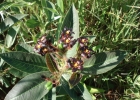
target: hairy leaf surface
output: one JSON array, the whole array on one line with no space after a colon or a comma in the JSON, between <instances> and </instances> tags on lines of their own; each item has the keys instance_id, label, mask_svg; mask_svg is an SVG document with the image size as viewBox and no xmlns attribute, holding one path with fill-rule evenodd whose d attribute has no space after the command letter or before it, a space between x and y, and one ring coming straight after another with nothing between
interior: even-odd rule
<instances>
[{"instance_id":1,"label":"hairy leaf surface","mask_svg":"<svg viewBox=\"0 0 140 100\"><path fill-rule=\"evenodd\" d=\"M0 54L0 57L6 62L15 68L21 71L29 73L33 73L47 70L46 63L45 64L45 59L42 57L38 55L33 54L25 52L7 52L9 53L4 53Z\"/></svg>"},{"instance_id":2,"label":"hairy leaf surface","mask_svg":"<svg viewBox=\"0 0 140 100\"><path fill-rule=\"evenodd\" d=\"M6 96L4 100L39 100L45 95L49 92L48 91L45 87L45 84L48 83L41 78L42 75L48 76L51 74L48 72L38 72L36 73L35 73L28 75L17 83L10 91Z\"/></svg>"},{"instance_id":3,"label":"hairy leaf surface","mask_svg":"<svg viewBox=\"0 0 140 100\"><path fill-rule=\"evenodd\" d=\"M104 52L96 54L91 56L91 58L87 59L84 63L84 65L82 73L87 74L101 74L106 72L114 68L123 60L125 56L125 52L123 51L115 51L113 52Z\"/></svg>"}]
</instances>

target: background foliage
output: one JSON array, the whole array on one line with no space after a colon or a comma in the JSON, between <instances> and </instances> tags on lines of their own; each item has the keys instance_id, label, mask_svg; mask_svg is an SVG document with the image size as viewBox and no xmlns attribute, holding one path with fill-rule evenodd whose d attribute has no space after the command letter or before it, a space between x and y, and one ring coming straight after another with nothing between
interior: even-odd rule
<instances>
[{"instance_id":1,"label":"background foliage","mask_svg":"<svg viewBox=\"0 0 140 100\"><path fill-rule=\"evenodd\" d=\"M82 80L86 85L90 91L96 98L101 99L106 99L110 100L114 99L123 99L121 100L128 99L139 99L140 91L139 75L140 73L140 53L139 49L140 35L139 36L140 30L140 0L51 0L46 2L46 0L4 0L0 5L0 22L1 20L0 27L0 49L1 53L12 51L24 51L26 56L26 53L33 52L33 48L32 47L39 37L44 34L49 34L55 36L56 33L59 33L56 28L60 29L65 26L61 26L62 21L66 13L69 9L73 2L74 3L78 11L80 26L80 36L87 35L92 35L96 36L95 41L92 43L94 47L92 49L99 53L105 51L118 50L118 49L127 51L127 56L124 61L120 63L117 67L110 71L106 73L98 75L91 75ZM7 64L1 59L0 62L0 98L3 99L8 92L19 79L27 75L29 73L22 73L16 69ZM14 17L19 16L15 19L13 19L13 15ZM11 19L15 21L12 24Z\"/></svg>"}]
</instances>

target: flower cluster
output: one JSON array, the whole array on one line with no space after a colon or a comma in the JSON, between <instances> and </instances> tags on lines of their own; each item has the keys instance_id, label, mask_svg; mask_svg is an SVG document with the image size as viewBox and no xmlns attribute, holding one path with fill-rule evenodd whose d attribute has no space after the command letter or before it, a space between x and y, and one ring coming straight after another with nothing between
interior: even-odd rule
<instances>
[{"instance_id":1,"label":"flower cluster","mask_svg":"<svg viewBox=\"0 0 140 100\"><path fill-rule=\"evenodd\" d=\"M72 29L64 28L64 29L61 34L60 39L60 43L62 43L63 47L68 49L71 48L72 48L72 47L76 42L78 40L74 39L72 41L73 36L71 35L75 33L71 31L73 30Z\"/></svg>"},{"instance_id":2,"label":"flower cluster","mask_svg":"<svg viewBox=\"0 0 140 100\"><path fill-rule=\"evenodd\" d=\"M75 33L71 31L73 30L72 29L66 28L65 27L60 36L60 38L58 43L59 44L57 45L62 44L62 48L59 48L59 46L57 47L53 46L52 43L51 38L49 38L47 39L45 35L43 36L38 40L36 45L35 46L35 51L42 55L43 57L46 53L53 52L57 52L55 51L62 52L59 54L63 54L64 53L65 55L66 50L67 50L73 47L76 42L78 42L79 46L78 44L77 55L73 58L71 58L67 59L66 63L67 65L65 66L69 66L67 67L72 69L72 72L74 72L82 70L84 62L83 63L82 58L90 58L93 53L94 52L90 49L89 48L88 46L89 42L88 38L84 37L81 37L77 39L73 39L72 33L73 34ZM64 49L65 50L60 50L60 49Z\"/></svg>"},{"instance_id":3,"label":"flower cluster","mask_svg":"<svg viewBox=\"0 0 140 100\"><path fill-rule=\"evenodd\" d=\"M55 52L57 50L53 45L52 47L52 43L50 42L52 42L51 38L48 38L48 40L44 34L37 42L37 44L35 46L34 51L42 55L43 57L46 53L51 52Z\"/></svg>"},{"instance_id":4,"label":"flower cluster","mask_svg":"<svg viewBox=\"0 0 140 100\"><path fill-rule=\"evenodd\" d=\"M78 70L82 70L83 66L83 61L81 59L75 58L71 58L67 60L68 67L73 69L71 70L74 72L76 72Z\"/></svg>"},{"instance_id":5,"label":"flower cluster","mask_svg":"<svg viewBox=\"0 0 140 100\"><path fill-rule=\"evenodd\" d=\"M78 70L82 70L83 66L83 61L81 59L82 57L86 58L90 58L93 53L93 52L90 48L89 50L88 43L89 45L88 40L88 38L82 37L78 38L77 40L79 44L79 47L78 51L77 58L71 58L67 60L68 67L72 69L73 72L76 72Z\"/></svg>"},{"instance_id":6,"label":"flower cluster","mask_svg":"<svg viewBox=\"0 0 140 100\"><path fill-rule=\"evenodd\" d=\"M84 37L80 37L78 40L79 44L80 44L79 49L80 52L82 57L89 58L90 58L93 53L93 52L90 48L89 50L88 43L89 45L88 41L90 41L88 39Z\"/></svg>"}]
</instances>

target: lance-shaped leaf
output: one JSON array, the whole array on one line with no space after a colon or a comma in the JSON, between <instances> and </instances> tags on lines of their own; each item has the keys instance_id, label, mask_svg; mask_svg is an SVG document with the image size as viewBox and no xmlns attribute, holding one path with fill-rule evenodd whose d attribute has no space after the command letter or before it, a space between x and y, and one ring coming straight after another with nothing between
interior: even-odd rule
<instances>
[{"instance_id":1,"label":"lance-shaped leaf","mask_svg":"<svg viewBox=\"0 0 140 100\"><path fill-rule=\"evenodd\" d=\"M49 92L48 91L45 87L45 85L47 82L48 81L43 81L45 80L41 78L42 75L49 76L50 74L50 72L39 72L35 73L28 75L17 83L10 91L6 96L4 100L39 100L45 95Z\"/></svg>"},{"instance_id":2,"label":"lance-shaped leaf","mask_svg":"<svg viewBox=\"0 0 140 100\"><path fill-rule=\"evenodd\" d=\"M95 41L96 36L90 35L86 36L81 36L87 38L88 39L90 43L94 43L92 42Z\"/></svg>"},{"instance_id":3,"label":"lance-shaped leaf","mask_svg":"<svg viewBox=\"0 0 140 100\"><path fill-rule=\"evenodd\" d=\"M55 7L53 3L47 0L41 0L41 4L44 10L46 15L47 15L48 20L51 22L54 17L54 13L48 10L47 8L54 9L55 9Z\"/></svg>"},{"instance_id":4,"label":"lance-shaped leaf","mask_svg":"<svg viewBox=\"0 0 140 100\"><path fill-rule=\"evenodd\" d=\"M72 99L73 100L80 100L80 98L78 94L74 89L70 89L69 85L65 78L63 77L62 76L61 81L62 86L66 92Z\"/></svg>"},{"instance_id":5,"label":"lance-shaped leaf","mask_svg":"<svg viewBox=\"0 0 140 100\"><path fill-rule=\"evenodd\" d=\"M7 52L9 53L4 53L0 54L0 57L6 62L10 65L19 70L25 72L29 73L33 73L47 70L46 63L45 64L45 59L42 57L38 55L33 54L24 52Z\"/></svg>"},{"instance_id":6,"label":"lance-shaped leaf","mask_svg":"<svg viewBox=\"0 0 140 100\"><path fill-rule=\"evenodd\" d=\"M73 36L74 39L79 38L79 21L78 12L75 7L73 3L72 5L68 11L66 15L62 24L61 29L62 31L65 27L70 28L72 28L72 30L75 34ZM58 34L59 36L60 38L60 34Z\"/></svg>"},{"instance_id":7,"label":"lance-shaped leaf","mask_svg":"<svg viewBox=\"0 0 140 100\"><path fill-rule=\"evenodd\" d=\"M45 57L46 61L46 64L48 68L50 71L50 72L54 73L53 72L59 71L58 70L57 66L54 60L51 55L52 54L46 53Z\"/></svg>"},{"instance_id":8,"label":"lance-shaped leaf","mask_svg":"<svg viewBox=\"0 0 140 100\"><path fill-rule=\"evenodd\" d=\"M57 4L58 6L61 10L61 12L64 12L64 9L63 0L57 0Z\"/></svg>"},{"instance_id":9,"label":"lance-shaped leaf","mask_svg":"<svg viewBox=\"0 0 140 100\"><path fill-rule=\"evenodd\" d=\"M70 96L68 95L67 94L64 89L61 85L60 85L56 87L57 94L57 98L55 99L60 100L71 100ZM52 99L51 98L51 100L52 100Z\"/></svg>"},{"instance_id":10,"label":"lance-shaped leaf","mask_svg":"<svg viewBox=\"0 0 140 100\"><path fill-rule=\"evenodd\" d=\"M17 69L13 67L9 69L8 72L14 76L20 78L22 78L29 74L29 73L24 72Z\"/></svg>"},{"instance_id":11,"label":"lance-shaped leaf","mask_svg":"<svg viewBox=\"0 0 140 100\"><path fill-rule=\"evenodd\" d=\"M34 2L32 2L28 3L30 2L25 2L25 0L24 1L22 0L23 1L11 2L1 2L0 5L0 11L5 11L6 14L6 10L12 7L24 7L27 6L25 7L29 6L33 6L32 5L36 3Z\"/></svg>"},{"instance_id":12,"label":"lance-shaped leaf","mask_svg":"<svg viewBox=\"0 0 140 100\"><path fill-rule=\"evenodd\" d=\"M19 26L15 26L11 27L8 31L7 36L6 34L5 44L8 49L10 47L14 44L16 36L19 30Z\"/></svg>"},{"instance_id":13,"label":"lance-shaped leaf","mask_svg":"<svg viewBox=\"0 0 140 100\"><path fill-rule=\"evenodd\" d=\"M0 24L0 34L4 31L6 30L14 24L25 17L26 16L28 15L25 14L15 14L17 15L10 16L4 19L5 20L1 23Z\"/></svg>"},{"instance_id":14,"label":"lance-shaped leaf","mask_svg":"<svg viewBox=\"0 0 140 100\"><path fill-rule=\"evenodd\" d=\"M56 100L56 87L54 87L40 100Z\"/></svg>"},{"instance_id":15,"label":"lance-shaped leaf","mask_svg":"<svg viewBox=\"0 0 140 100\"><path fill-rule=\"evenodd\" d=\"M27 44L23 43L20 43L22 44L18 44L16 47L17 52L18 51L26 52L30 53L29 52L31 53L34 52L34 48Z\"/></svg>"},{"instance_id":16,"label":"lance-shaped leaf","mask_svg":"<svg viewBox=\"0 0 140 100\"><path fill-rule=\"evenodd\" d=\"M123 51L116 51L112 52L104 52L96 54L91 56L91 58L87 59L84 63L82 73L87 74L101 74L106 72L112 69L118 65L124 58L126 53Z\"/></svg>"},{"instance_id":17,"label":"lance-shaped leaf","mask_svg":"<svg viewBox=\"0 0 140 100\"><path fill-rule=\"evenodd\" d=\"M35 19L31 19L27 20L26 24L28 27L29 28L34 28L39 26L40 24L40 22Z\"/></svg>"},{"instance_id":18,"label":"lance-shaped leaf","mask_svg":"<svg viewBox=\"0 0 140 100\"><path fill-rule=\"evenodd\" d=\"M67 13L62 24L61 29L62 30L65 28L63 27L72 28L72 31L76 34L73 34L73 39L75 39L79 38L79 21L78 12L75 7L74 4L73 4ZM69 57L74 57L75 56L77 52L76 53L77 45L76 43L70 50L68 50L66 55L69 59ZM60 34L61 32L58 32L57 37L59 40Z\"/></svg>"},{"instance_id":19,"label":"lance-shaped leaf","mask_svg":"<svg viewBox=\"0 0 140 100\"><path fill-rule=\"evenodd\" d=\"M76 85L76 86L71 89L69 87L68 81L70 78L71 74L67 73L68 74L63 74L61 80L61 82L62 86L66 92L71 98L73 100L92 100L92 97L88 91L87 88L86 88L80 83Z\"/></svg>"},{"instance_id":20,"label":"lance-shaped leaf","mask_svg":"<svg viewBox=\"0 0 140 100\"><path fill-rule=\"evenodd\" d=\"M18 44L16 47L16 50L19 51L25 52L29 53L34 52L33 46L32 48L30 45L24 43L20 43L22 44ZM25 72L24 72L13 67L11 68L10 68L9 72L16 77L21 78L22 78L27 75L30 74Z\"/></svg>"},{"instance_id":21,"label":"lance-shaped leaf","mask_svg":"<svg viewBox=\"0 0 140 100\"><path fill-rule=\"evenodd\" d=\"M82 75L80 73L76 72L72 74L69 80L69 85L71 90L75 85L77 85L78 84L82 77Z\"/></svg>"},{"instance_id":22,"label":"lance-shaped leaf","mask_svg":"<svg viewBox=\"0 0 140 100\"><path fill-rule=\"evenodd\" d=\"M4 11L4 10L9 8L15 3L11 2L4 2L0 3L0 11Z\"/></svg>"}]
</instances>

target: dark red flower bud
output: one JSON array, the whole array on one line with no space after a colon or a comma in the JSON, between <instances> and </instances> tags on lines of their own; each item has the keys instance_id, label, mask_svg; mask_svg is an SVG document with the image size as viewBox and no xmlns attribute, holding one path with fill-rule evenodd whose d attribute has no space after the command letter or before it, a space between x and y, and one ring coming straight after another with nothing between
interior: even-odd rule
<instances>
[{"instance_id":1,"label":"dark red flower bud","mask_svg":"<svg viewBox=\"0 0 140 100\"><path fill-rule=\"evenodd\" d=\"M92 49L91 51L87 46L82 47L80 49L82 58L83 57L90 58L93 53Z\"/></svg>"},{"instance_id":2,"label":"dark red flower bud","mask_svg":"<svg viewBox=\"0 0 140 100\"><path fill-rule=\"evenodd\" d=\"M45 46L40 49L40 53L43 57L48 51L49 53L49 50L47 46Z\"/></svg>"},{"instance_id":3,"label":"dark red flower bud","mask_svg":"<svg viewBox=\"0 0 140 100\"><path fill-rule=\"evenodd\" d=\"M80 45L80 47L86 46L88 42L88 39L84 37L80 37L78 40L78 41Z\"/></svg>"},{"instance_id":4,"label":"dark red flower bud","mask_svg":"<svg viewBox=\"0 0 140 100\"><path fill-rule=\"evenodd\" d=\"M69 43L69 47L72 48L75 44L77 41L75 38L74 40L73 40Z\"/></svg>"},{"instance_id":5,"label":"dark red flower bud","mask_svg":"<svg viewBox=\"0 0 140 100\"><path fill-rule=\"evenodd\" d=\"M61 34L60 39L60 43L64 44L63 45L63 48L67 49L72 48L72 47L76 42L75 38L74 40L72 40L73 36L71 35L75 32L72 32L72 29L64 28L64 29Z\"/></svg>"},{"instance_id":6,"label":"dark red flower bud","mask_svg":"<svg viewBox=\"0 0 140 100\"><path fill-rule=\"evenodd\" d=\"M65 27L63 31L64 34L67 35L71 36L74 32L73 33L71 28L67 28Z\"/></svg>"},{"instance_id":7,"label":"dark red flower bud","mask_svg":"<svg viewBox=\"0 0 140 100\"><path fill-rule=\"evenodd\" d=\"M38 53L39 53L41 48L46 45L40 42L38 42L35 46L34 51Z\"/></svg>"}]
</instances>

